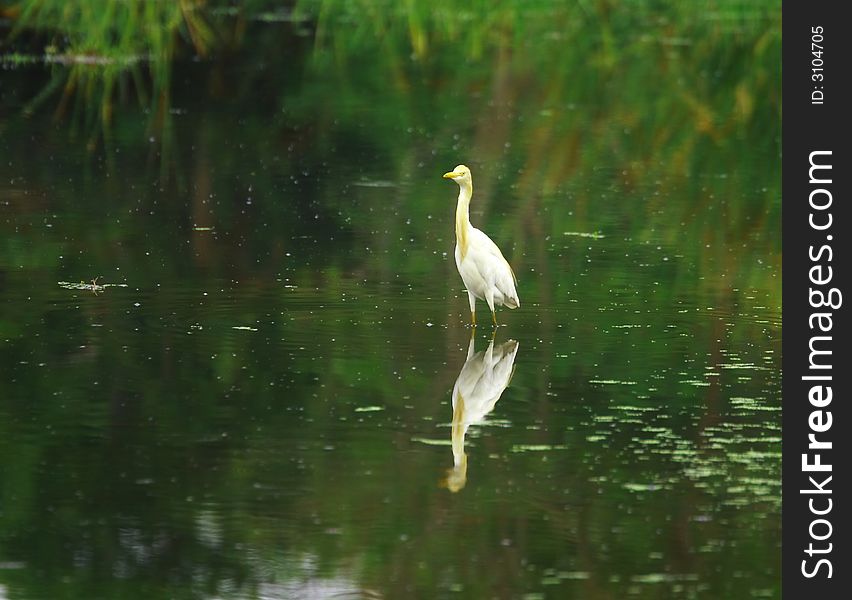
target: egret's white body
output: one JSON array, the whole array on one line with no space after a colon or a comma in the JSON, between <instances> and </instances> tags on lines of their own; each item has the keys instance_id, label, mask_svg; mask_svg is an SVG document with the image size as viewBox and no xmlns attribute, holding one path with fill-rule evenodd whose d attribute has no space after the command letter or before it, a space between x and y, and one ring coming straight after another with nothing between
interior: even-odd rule
<instances>
[{"instance_id":1,"label":"egret's white body","mask_svg":"<svg viewBox=\"0 0 852 600\"><path fill-rule=\"evenodd\" d=\"M451 436L454 465L447 476L446 485L452 491L457 491L465 485L467 472L467 459L464 449L465 435L470 425L482 423L487 415L491 412L510 382L514 371L514 363L519 345L515 340L509 340L495 348L493 338L486 350L474 354L474 336L470 341L466 360L454 385L452 396L453 415Z\"/></svg>"},{"instance_id":2,"label":"egret's white body","mask_svg":"<svg viewBox=\"0 0 852 600\"><path fill-rule=\"evenodd\" d=\"M496 325L495 306L505 306L513 310L521 305L516 289L514 273L498 247L485 233L471 225L469 218L469 205L472 195L472 182L470 170L465 165L459 165L451 172L445 173L443 177L453 179L460 187L456 212L456 237L455 258L457 267L467 290L473 323L475 324L475 299L486 300Z\"/></svg>"}]
</instances>

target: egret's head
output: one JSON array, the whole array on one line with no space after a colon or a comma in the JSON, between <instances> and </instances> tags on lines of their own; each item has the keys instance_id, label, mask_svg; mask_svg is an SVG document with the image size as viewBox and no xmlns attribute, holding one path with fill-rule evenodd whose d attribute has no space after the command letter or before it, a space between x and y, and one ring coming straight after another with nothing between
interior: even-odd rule
<instances>
[{"instance_id":1,"label":"egret's head","mask_svg":"<svg viewBox=\"0 0 852 600\"><path fill-rule=\"evenodd\" d=\"M464 185L471 185L471 173L469 168L464 165L459 165L452 171L444 174L443 178L451 179L461 186Z\"/></svg>"},{"instance_id":2,"label":"egret's head","mask_svg":"<svg viewBox=\"0 0 852 600\"><path fill-rule=\"evenodd\" d=\"M439 482L440 487L445 487L451 492L456 493L465 487L467 476L467 456L463 452L461 458L453 468L447 470L447 477L443 479Z\"/></svg>"}]
</instances>

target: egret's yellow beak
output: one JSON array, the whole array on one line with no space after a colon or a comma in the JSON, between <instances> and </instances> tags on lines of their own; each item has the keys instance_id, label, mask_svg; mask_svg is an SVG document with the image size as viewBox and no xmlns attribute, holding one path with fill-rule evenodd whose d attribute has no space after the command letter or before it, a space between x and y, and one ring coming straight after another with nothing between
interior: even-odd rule
<instances>
[{"instance_id":1,"label":"egret's yellow beak","mask_svg":"<svg viewBox=\"0 0 852 600\"><path fill-rule=\"evenodd\" d=\"M443 173L443 178L450 179L454 179L460 175L460 174L454 171L452 172L448 172L444 174Z\"/></svg>"}]
</instances>

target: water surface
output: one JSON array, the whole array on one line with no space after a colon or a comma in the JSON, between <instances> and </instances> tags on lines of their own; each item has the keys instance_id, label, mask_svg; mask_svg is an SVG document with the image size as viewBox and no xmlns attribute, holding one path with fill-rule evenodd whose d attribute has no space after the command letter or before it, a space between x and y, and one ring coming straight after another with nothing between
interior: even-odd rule
<instances>
[{"instance_id":1,"label":"water surface","mask_svg":"<svg viewBox=\"0 0 852 600\"><path fill-rule=\"evenodd\" d=\"M777 66L781 27L772 5L751 10L730 2L689 13L670 7L660 15L641 6L621 15L543 3L521 23L509 11L464 37L436 13L401 12L359 19L340 7L296 19L262 11L245 20L221 10L210 21L246 36L201 56L186 47L170 67L164 113L117 90L106 121L98 98L64 102L61 90L28 109L53 78L63 80L78 66L6 59L0 92L0 598L716 598L779 597L780 565L780 278ZM500 311L496 332L481 302L478 328L470 330L466 295L452 258L456 187L440 175L462 161L473 169L472 221L496 240L517 272L521 309ZM109 67L86 64L88 76L102 77Z\"/></svg>"}]
</instances>

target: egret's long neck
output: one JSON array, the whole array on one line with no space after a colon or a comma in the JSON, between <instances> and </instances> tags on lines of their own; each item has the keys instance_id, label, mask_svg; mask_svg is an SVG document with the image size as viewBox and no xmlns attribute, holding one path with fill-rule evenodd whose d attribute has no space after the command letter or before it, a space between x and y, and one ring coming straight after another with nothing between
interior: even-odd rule
<instances>
[{"instance_id":1,"label":"egret's long neck","mask_svg":"<svg viewBox=\"0 0 852 600\"><path fill-rule=\"evenodd\" d=\"M468 233L471 227L469 216L469 205L472 194L472 184L463 181L460 185L460 191L457 204L455 225L457 241L460 252L460 258L464 258L468 249Z\"/></svg>"},{"instance_id":2,"label":"egret's long neck","mask_svg":"<svg viewBox=\"0 0 852 600\"><path fill-rule=\"evenodd\" d=\"M452 451L454 459L454 465L457 467L466 462L466 456L464 450L464 445L465 435L469 424L465 422L465 401L463 396L459 390L454 400L454 407L451 433Z\"/></svg>"}]
</instances>

